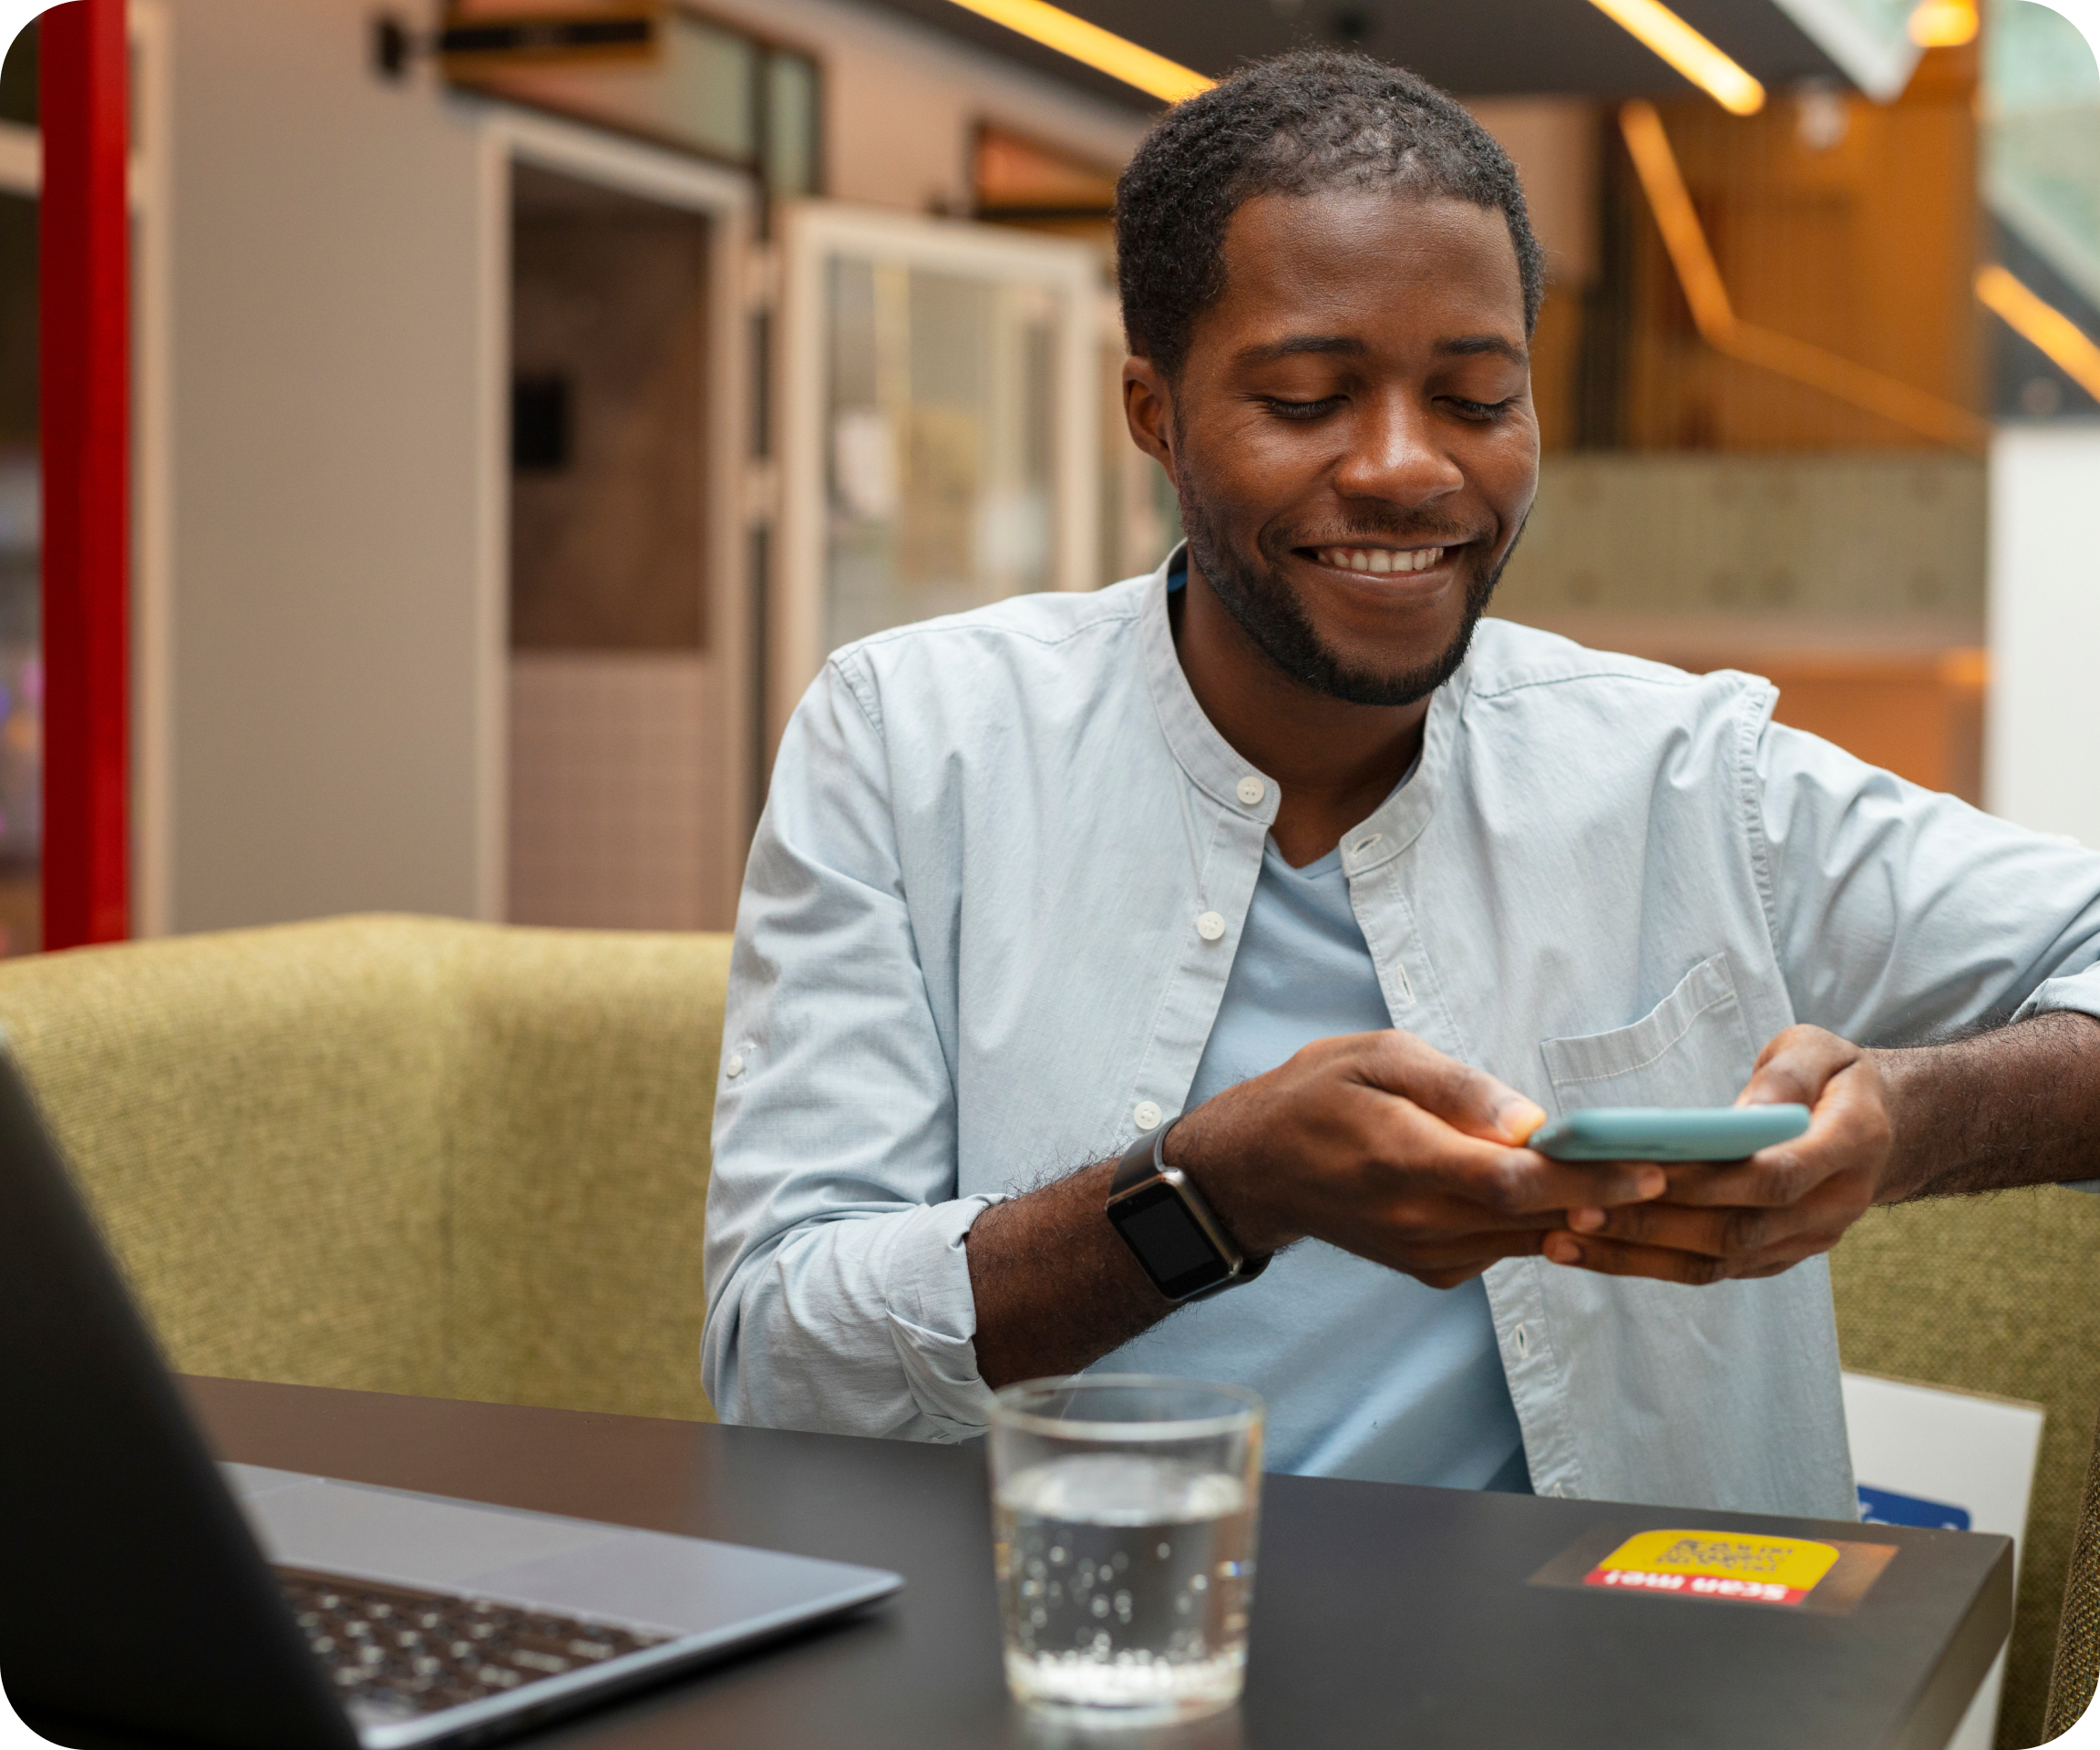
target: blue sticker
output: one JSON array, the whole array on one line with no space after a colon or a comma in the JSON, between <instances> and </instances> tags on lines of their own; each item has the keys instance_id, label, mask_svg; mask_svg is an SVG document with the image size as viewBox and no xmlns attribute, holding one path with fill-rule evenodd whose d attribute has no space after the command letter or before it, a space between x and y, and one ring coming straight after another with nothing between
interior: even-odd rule
<instances>
[{"instance_id":1,"label":"blue sticker","mask_svg":"<svg viewBox=\"0 0 2100 1750\"><path fill-rule=\"evenodd\" d=\"M1971 1512L1962 1508L1862 1485L1857 1487L1863 1523L1940 1529L1966 1531L1971 1529Z\"/></svg>"}]
</instances>

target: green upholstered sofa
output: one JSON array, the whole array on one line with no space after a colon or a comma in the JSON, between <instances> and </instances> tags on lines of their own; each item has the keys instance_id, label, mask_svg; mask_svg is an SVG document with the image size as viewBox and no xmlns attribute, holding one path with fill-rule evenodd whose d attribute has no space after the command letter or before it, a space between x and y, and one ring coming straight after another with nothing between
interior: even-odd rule
<instances>
[{"instance_id":1,"label":"green upholstered sofa","mask_svg":"<svg viewBox=\"0 0 2100 1750\"><path fill-rule=\"evenodd\" d=\"M401 917L356 917L75 952L0 963L0 1019L176 1364L192 1373L690 1418L711 1416L697 1374L707 1146L728 954L726 937L519 929ZM2001 1743L2037 1741L2100 1376L2100 1199L2054 1189L1874 1212L1833 1255L1842 1348L1850 1367L2042 1401L2050 1410L2023 1576Z\"/></svg>"},{"instance_id":2,"label":"green upholstered sofa","mask_svg":"<svg viewBox=\"0 0 2100 1750\"><path fill-rule=\"evenodd\" d=\"M2047 1413L2022 1565L1998 1742L2002 1750L2023 1750L2042 1741L2058 1626L2079 1518L2082 1488L2100 1398L2100 1197L2052 1187L1873 1210L1831 1254L1842 1357L1848 1368L2042 1403Z\"/></svg>"},{"instance_id":3,"label":"green upholstered sofa","mask_svg":"<svg viewBox=\"0 0 2100 1750\"><path fill-rule=\"evenodd\" d=\"M375 915L82 950L0 963L0 1022L175 1365L189 1373L710 1420L698 1372L708 1139L729 951L726 936L536 930Z\"/></svg>"},{"instance_id":4,"label":"green upholstered sofa","mask_svg":"<svg viewBox=\"0 0 2100 1750\"><path fill-rule=\"evenodd\" d=\"M2043 1741L2060 1735L2077 1724L2094 1701L2100 1685L2100 1436L2096 1437L2085 1478L2082 1508L2071 1544L2068 1575L2043 1725Z\"/></svg>"}]
</instances>

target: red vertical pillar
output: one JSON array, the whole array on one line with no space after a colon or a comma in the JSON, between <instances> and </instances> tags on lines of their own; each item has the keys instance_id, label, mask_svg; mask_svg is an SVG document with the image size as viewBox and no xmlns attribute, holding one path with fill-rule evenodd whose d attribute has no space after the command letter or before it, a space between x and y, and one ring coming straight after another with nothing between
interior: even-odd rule
<instances>
[{"instance_id":1,"label":"red vertical pillar","mask_svg":"<svg viewBox=\"0 0 2100 1750\"><path fill-rule=\"evenodd\" d=\"M129 295L128 197L129 66L125 0L69 0L43 13L40 26L42 174L40 202L41 448L43 475L44 818L42 877L44 946L51 949L123 939L129 932Z\"/></svg>"}]
</instances>

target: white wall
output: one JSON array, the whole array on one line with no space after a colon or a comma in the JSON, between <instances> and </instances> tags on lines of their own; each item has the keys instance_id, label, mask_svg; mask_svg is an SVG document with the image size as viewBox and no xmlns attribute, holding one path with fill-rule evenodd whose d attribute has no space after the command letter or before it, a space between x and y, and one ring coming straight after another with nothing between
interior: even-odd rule
<instances>
[{"instance_id":1,"label":"white wall","mask_svg":"<svg viewBox=\"0 0 2100 1750\"><path fill-rule=\"evenodd\" d=\"M170 924L181 932L379 907L473 915L487 888L476 824L485 785L478 568L482 560L480 368L484 201L476 133L425 85L386 86L368 73L365 0L176 0L172 11L172 520Z\"/></svg>"},{"instance_id":2,"label":"white wall","mask_svg":"<svg viewBox=\"0 0 2100 1750\"><path fill-rule=\"evenodd\" d=\"M2064 834L2100 849L2100 421L2000 429L1992 445L1989 635L1992 668L1986 736L1986 800L1992 810L2034 829Z\"/></svg>"},{"instance_id":3,"label":"white wall","mask_svg":"<svg viewBox=\"0 0 2100 1750\"><path fill-rule=\"evenodd\" d=\"M489 497L503 477L500 384L486 379L487 328L507 218L471 104L442 94L427 66L395 86L368 70L369 0L171 0L169 696L160 718L167 798L165 925L184 932L374 908L488 916L502 907L500 647L501 522ZM973 126L984 118L1117 163L1143 133L1144 118L901 19L833 0L726 0L715 10L817 51L825 64L829 189L843 200L909 209L967 204Z\"/></svg>"}]
</instances>

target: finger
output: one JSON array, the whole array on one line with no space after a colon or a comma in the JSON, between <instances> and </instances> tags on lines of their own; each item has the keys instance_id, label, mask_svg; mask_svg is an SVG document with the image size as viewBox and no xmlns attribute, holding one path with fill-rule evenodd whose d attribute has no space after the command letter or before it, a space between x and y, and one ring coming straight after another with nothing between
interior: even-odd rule
<instances>
[{"instance_id":1,"label":"finger","mask_svg":"<svg viewBox=\"0 0 2100 1750\"><path fill-rule=\"evenodd\" d=\"M1522 1144L1547 1118L1542 1107L1490 1075L1447 1055L1410 1033L1394 1029L1365 1036L1370 1043L1359 1068L1368 1085L1407 1098L1465 1134L1485 1140L1511 1144Z\"/></svg>"},{"instance_id":2,"label":"finger","mask_svg":"<svg viewBox=\"0 0 2100 1750\"><path fill-rule=\"evenodd\" d=\"M1693 1208L1782 1208L1800 1201L1838 1166L1823 1149L1804 1148L1810 1138L1807 1137L1763 1151L1746 1160L1734 1163L1695 1163L1665 1168L1670 1187L1662 1200Z\"/></svg>"},{"instance_id":3,"label":"finger","mask_svg":"<svg viewBox=\"0 0 2100 1750\"><path fill-rule=\"evenodd\" d=\"M1668 1189L1667 1174L1652 1163L1560 1163L1525 1148L1500 1148L1446 1132L1448 1139L1443 1149L1422 1148L1413 1156L1440 1191L1506 1220L1549 1212L1558 1225L1562 1212L1574 1206L1611 1208L1661 1197Z\"/></svg>"},{"instance_id":4,"label":"finger","mask_svg":"<svg viewBox=\"0 0 2100 1750\"><path fill-rule=\"evenodd\" d=\"M1405 1230L1407 1243L1424 1256L1457 1257L1469 1247L1500 1243L1504 1237L1531 1235L1533 1240L1564 1226L1564 1210L1557 1208L1505 1213L1485 1210L1478 1201L1457 1196L1430 1193L1414 1196L1386 1210L1396 1230Z\"/></svg>"},{"instance_id":5,"label":"finger","mask_svg":"<svg viewBox=\"0 0 2100 1750\"><path fill-rule=\"evenodd\" d=\"M1580 1230L1597 1230L1611 1210L1669 1199L1673 1181L1667 1163L1632 1160L1605 1161L1587 1160L1566 1165L1552 1185L1552 1194L1563 1199L1554 1206L1567 1212L1570 1225Z\"/></svg>"},{"instance_id":6,"label":"finger","mask_svg":"<svg viewBox=\"0 0 2100 1750\"><path fill-rule=\"evenodd\" d=\"M1577 1236L1692 1252L1738 1261L1764 1254L1827 1227L1830 1216L1817 1199L1784 1209L1745 1208L1697 1209L1661 1201L1602 1210L1571 1210L1567 1225Z\"/></svg>"},{"instance_id":7,"label":"finger","mask_svg":"<svg viewBox=\"0 0 2100 1750\"><path fill-rule=\"evenodd\" d=\"M1614 1276L1640 1277L1690 1285L1705 1285L1724 1279L1729 1273L1725 1262L1715 1256L1661 1247L1632 1244L1563 1231L1547 1235L1541 1245L1542 1255L1554 1263Z\"/></svg>"},{"instance_id":8,"label":"finger","mask_svg":"<svg viewBox=\"0 0 2100 1750\"><path fill-rule=\"evenodd\" d=\"M1752 1251L1722 1254L1620 1240L1599 1235L1578 1235L1565 1231L1545 1235L1539 1250L1549 1261L1603 1273L1636 1276L1697 1285L1723 1280L1753 1280L1783 1273L1806 1259L1830 1251L1849 1227L1849 1217L1826 1215L1806 1224L1779 1242Z\"/></svg>"},{"instance_id":9,"label":"finger","mask_svg":"<svg viewBox=\"0 0 2100 1750\"><path fill-rule=\"evenodd\" d=\"M1879 1159L1886 1152L1889 1123L1886 1108L1867 1076L1851 1074L1848 1068L1827 1083L1813 1110L1809 1128L1801 1137L1763 1150L1740 1163L1685 1163L1667 1168L1671 1183L1665 1200L1694 1207L1784 1207L1802 1201L1836 1176Z\"/></svg>"},{"instance_id":10,"label":"finger","mask_svg":"<svg viewBox=\"0 0 2100 1750\"><path fill-rule=\"evenodd\" d=\"M1813 1107L1832 1077L1860 1056L1860 1048L1825 1029L1797 1024L1784 1030L1767 1043L1735 1104L1739 1105L1798 1103Z\"/></svg>"},{"instance_id":11,"label":"finger","mask_svg":"<svg viewBox=\"0 0 2100 1750\"><path fill-rule=\"evenodd\" d=\"M1538 1255L1550 1230L1538 1229L1467 1234L1445 1240L1423 1240L1389 1252L1364 1252L1373 1261L1412 1275L1432 1288L1447 1289L1469 1282L1505 1259Z\"/></svg>"}]
</instances>

